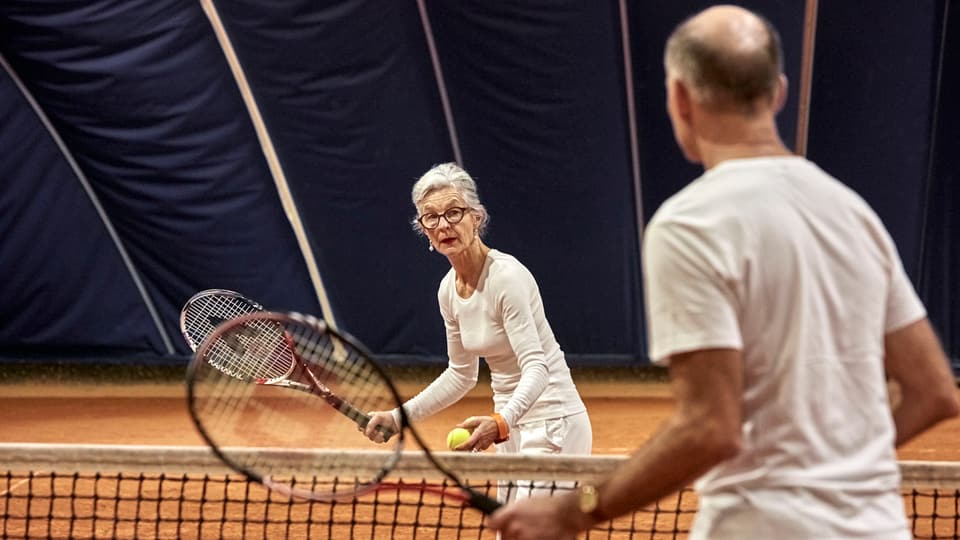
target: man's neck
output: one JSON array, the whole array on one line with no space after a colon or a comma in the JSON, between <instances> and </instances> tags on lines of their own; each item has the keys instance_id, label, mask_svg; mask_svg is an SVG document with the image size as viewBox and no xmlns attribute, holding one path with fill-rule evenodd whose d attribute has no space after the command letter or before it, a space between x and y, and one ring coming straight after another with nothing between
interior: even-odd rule
<instances>
[{"instance_id":1,"label":"man's neck","mask_svg":"<svg viewBox=\"0 0 960 540\"><path fill-rule=\"evenodd\" d=\"M755 120L733 121L729 118L703 124L706 129L702 130L697 139L700 160L706 171L726 160L762 157L787 156L794 154L783 144L772 116Z\"/></svg>"},{"instance_id":2,"label":"man's neck","mask_svg":"<svg viewBox=\"0 0 960 540\"><path fill-rule=\"evenodd\" d=\"M796 155L779 141L763 144L746 144L715 146L707 148L701 148L701 158L704 169L708 170L725 161L736 159L743 159L763 157L779 157Z\"/></svg>"}]
</instances>

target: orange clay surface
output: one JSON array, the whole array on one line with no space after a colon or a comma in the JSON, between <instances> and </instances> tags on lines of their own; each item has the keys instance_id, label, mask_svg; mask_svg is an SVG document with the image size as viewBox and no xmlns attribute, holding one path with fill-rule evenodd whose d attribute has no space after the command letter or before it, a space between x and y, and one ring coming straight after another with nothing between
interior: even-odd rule
<instances>
[{"instance_id":1,"label":"orange clay surface","mask_svg":"<svg viewBox=\"0 0 960 540\"><path fill-rule=\"evenodd\" d=\"M173 384L122 385L38 384L0 384L0 442L190 445L203 445L188 416L183 386ZM649 438L656 428L673 410L668 384L653 382L577 382L589 412L594 431L594 454L625 454ZM899 458L907 460L960 461L960 420L952 420L940 424L900 449ZM478 387L468 397L452 407L418 424L418 429L433 448L443 450L446 433L456 424L467 416L489 413L492 404L488 388ZM416 385L408 383L400 391L407 396L416 391Z\"/></svg>"},{"instance_id":2,"label":"orange clay surface","mask_svg":"<svg viewBox=\"0 0 960 540\"><path fill-rule=\"evenodd\" d=\"M108 384L23 383L0 385L0 442L166 445L202 445L187 413L183 385L169 383L136 385ZM292 530L289 525L244 525L246 510L223 509L224 522L201 525L125 521L118 526L111 518L87 520L6 517L1 529L11 537L44 538L54 537L91 538L234 538L257 537L338 538L391 538L397 540L415 540L419 538L458 538L463 531L430 528L420 508L410 519L415 524L389 525L407 519L403 513L386 515L382 524L366 528L355 525L357 508L344 504L312 516ZM626 454L649 438L674 407L667 383L610 381L578 381L578 386L590 412L594 433L594 454ZM668 511L666 518L648 514L619 518L624 530L591 531L589 538L635 538L636 531L654 529L659 532L643 532L643 538L684 538L697 503L693 494L686 494L671 505L684 513L676 524ZM899 450L899 457L905 460L960 461L960 419L942 423ZM443 450L447 431L466 416L490 413L489 387L482 384L457 405L417 425L421 433L433 448ZM494 540L493 532L479 529L482 517L469 508L457 517L442 519L446 523L453 521L453 527L470 528L469 536ZM925 529L937 529L937 536L956 534L952 505L935 513L948 516L934 521L913 519ZM48 512L49 498L34 498L32 503L21 496L14 499L7 512L25 514L17 505L32 504L29 514ZM428 381L406 382L400 393L410 396ZM17 477L7 490L13 494L26 489L27 480ZM106 507L96 511L106 516L121 515L123 510L103 501ZM351 447L350 438L358 435L352 431L343 435L344 447ZM83 480L68 489L85 489ZM85 511L78 502L73 511Z\"/></svg>"}]
</instances>

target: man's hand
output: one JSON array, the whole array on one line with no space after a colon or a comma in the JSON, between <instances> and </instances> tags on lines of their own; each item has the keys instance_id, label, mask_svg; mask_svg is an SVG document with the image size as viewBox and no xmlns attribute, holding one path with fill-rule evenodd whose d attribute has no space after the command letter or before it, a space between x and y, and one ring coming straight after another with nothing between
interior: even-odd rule
<instances>
[{"instance_id":1,"label":"man's hand","mask_svg":"<svg viewBox=\"0 0 960 540\"><path fill-rule=\"evenodd\" d=\"M486 519L486 526L500 532L502 540L575 540L579 532L590 527L590 518L579 511L572 493L559 496L536 496L526 499L522 499L502 508Z\"/></svg>"}]
</instances>

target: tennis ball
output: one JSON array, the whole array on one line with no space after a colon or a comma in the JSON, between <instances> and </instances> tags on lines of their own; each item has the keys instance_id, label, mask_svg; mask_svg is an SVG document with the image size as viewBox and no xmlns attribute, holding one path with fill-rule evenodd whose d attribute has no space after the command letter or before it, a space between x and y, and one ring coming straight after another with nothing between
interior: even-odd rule
<instances>
[{"instance_id":1,"label":"tennis ball","mask_svg":"<svg viewBox=\"0 0 960 540\"><path fill-rule=\"evenodd\" d=\"M471 432L464 428L455 428L449 432L447 436L447 445L450 450L454 450L459 446L468 440L471 435Z\"/></svg>"}]
</instances>

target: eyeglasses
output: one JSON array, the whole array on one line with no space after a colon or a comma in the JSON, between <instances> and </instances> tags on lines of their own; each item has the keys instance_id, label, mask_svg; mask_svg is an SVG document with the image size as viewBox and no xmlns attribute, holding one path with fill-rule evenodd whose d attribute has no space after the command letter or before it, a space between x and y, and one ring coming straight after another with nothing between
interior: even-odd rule
<instances>
[{"instance_id":1,"label":"eyeglasses","mask_svg":"<svg viewBox=\"0 0 960 540\"><path fill-rule=\"evenodd\" d=\"M423 214L416 219L425 229L434 229L438 227L442 216L450 225L454 225L462 221L466 213L471 208L467 207L453 207L448 209L441 214L433 213Z\"/></svg>"}]
</instances>

